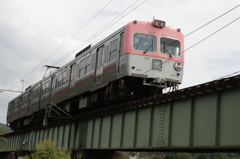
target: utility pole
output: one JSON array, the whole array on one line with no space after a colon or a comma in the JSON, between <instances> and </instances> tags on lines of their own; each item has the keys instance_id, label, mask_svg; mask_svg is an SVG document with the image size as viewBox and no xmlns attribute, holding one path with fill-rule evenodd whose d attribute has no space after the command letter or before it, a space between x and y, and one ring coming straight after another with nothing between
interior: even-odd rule
<instances>
[{"instance_id":1,"label":"utility pole","mask_svg":"<svg viewBox=\"0 0 240 159\"><path fill-rule=\"evenodd\" d=\"M24 93L21 91L16 91L9 89L11 90L0 89L0 92L4 91L13 92L20 93Z\"/></svg>"},{"instance_id":2,"label":"utility pole","mask_svg":"<svg viewBox=\"0 0 240 159\"><path fill-rule=\"evenodd\" d=\"M2 93L2 91L5 91L19 93L23 93L24 85L24 80L21 80L22 86L22 91L17 91L9 89L11 90L1 89L0 88L0 93Z\"/></svg>"}]
</instances>

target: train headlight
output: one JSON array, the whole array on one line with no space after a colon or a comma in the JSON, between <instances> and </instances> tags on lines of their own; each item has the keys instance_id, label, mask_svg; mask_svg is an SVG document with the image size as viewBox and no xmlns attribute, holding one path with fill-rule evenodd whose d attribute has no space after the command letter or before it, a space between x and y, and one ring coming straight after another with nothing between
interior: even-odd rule
<instances>
[{"instance_id":1,"label":"train headlight","mask_svg":"<svg viewBox=\"0 0 240 159\"><path fill-rule=\"evenodd\" d=\"M174 69L177 71L181 71L183 68L183 64L181 62L177 61L174 63Z\"/></svg>"},{"instance_id":2,"label":"train headlight","mask_svg":"<svg viewBox=\"0 0 240 159\"><path fill-rule=\"evenodd\" d=\"M161 69L162 67L162 61L157 59L153 59L153 69Z\"/></svg>"}]
</instances>

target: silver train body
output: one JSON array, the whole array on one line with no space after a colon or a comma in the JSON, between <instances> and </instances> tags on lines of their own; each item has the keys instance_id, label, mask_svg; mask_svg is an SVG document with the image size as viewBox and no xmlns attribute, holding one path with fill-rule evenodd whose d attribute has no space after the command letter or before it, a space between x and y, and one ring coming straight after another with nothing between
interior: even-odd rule
<instances>
[{"instance_id":1,"label":"silver train body","mask_svg":"<svg viewBox=\"0 0 240 159\"><path fill-rule=\"evenodd\" d=\"M168 28L163 21L156 20L152 22L139 22L135 21L129 23L103 40L93 47L89 47L77 54L76 58L42 80L26 89L25 92L10 101L8 106L7 121L11 128L15 130L42 121L45 111L46 105L53 104L58 106L65 111L73 115L91 109L95 109L106 106L109 103L117 103L130 100L137 99L161 93L162 88L176 86L182 82L183 72L184 54L183 52L184 48L183 34L177 29Z\"/></svg>"}]
</instances>

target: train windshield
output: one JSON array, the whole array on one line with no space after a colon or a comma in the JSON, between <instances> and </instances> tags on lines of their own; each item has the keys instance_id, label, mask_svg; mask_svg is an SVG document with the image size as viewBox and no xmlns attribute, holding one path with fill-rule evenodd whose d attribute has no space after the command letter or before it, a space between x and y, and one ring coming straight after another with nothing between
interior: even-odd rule
<instances>
[{"instance_id":1,"label":"train windshield","mask_svg":"<svg viewBox=\"0 0 240 159\"><path fill-rule=\"evenodd\" d=\"M179 57L181 53L180 50L180 42L178 40L166 38L167 37L161 37L160 40L160 52L164 54L170 55L172 58L172 56L177 57Z\"/></svg>"},{"instance_id":2,"label":"train windshield","mask_svg":"<svg viewBox=\"0 0 240 159\"><path fill-rule=\"evenodd\" d=\"M157 48L157 37L155 35L139 33L134 33L133 38L133 47L136 51L137 50L145 52L156 52Z\"/></svg>"}]
</instances>

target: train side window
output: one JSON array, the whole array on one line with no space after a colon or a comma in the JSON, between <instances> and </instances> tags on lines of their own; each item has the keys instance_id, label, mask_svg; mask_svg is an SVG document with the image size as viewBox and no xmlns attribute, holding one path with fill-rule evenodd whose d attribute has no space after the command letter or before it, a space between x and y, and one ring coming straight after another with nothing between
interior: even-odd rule
<instances>
[{"instance_id":1,"label":"train side window","mask_svg":"<svg viewBox=\"0 0 240 159\"><path fill-rule=\"evenodd\" d=\"M46 86L45 90L46 88L45 93L48 93L50 89L49 86L50 88L49 82L49 80L46 84Z\"/></svg>"},{"instance_id":2,"label":"train side window","mask_svg":"<svg viewBox=\"0 0 240 159\"><path fill-rule=\"evenodd\" d=\"M66 69L63 73L62 81L62 85L66 84L67 82L67 71Z\"/></svg>"},{"instance_id":3,"label":"train side window","mask_svg":"<svg viewBox=\"0 0 240 159\"><path fill-rule=\"evenodd\" d=\"M102 58L103 46L97 49L97 67L99 67L100 66L102 62Z\"/></svg>"},{"instance_id":4,"label":"train side window","mask_svg":"<svg viewBox=\"0 0 240 159\"><path fill-rule=\"evenodd\" d=\"M36 90L36 100L38 98L40 94L40 91L39 86Z\"/></svg>"},{"instance_id":5,"label":"train side window","mask_svg":"<svg viewBox=\"0 0 240 159\"><path fill-rule=\"evenodd\" d=\"M22 105L22 97L19 97L19 105Z\"/></svg>"},{"instance_id":6,"label":"train side window","mask_svg":"<svg viewBox=\"0 0 240 159\"><path fill-rule=\"evenodd\" d=\"M26 104L26 95L28 94L24 94L22 98L22 104Z\"/></svg>"},{"instance_id":7,"label":"train side window","mask_svg":"<svg viewBox=\"0 0 240 159\"><path fill-rule=\"evenodd\" d=\"M104 59L105 63L108 61L109 48L108 44L105 48L105 61Z\"/></svg>"},{"instance_id":8,"label":"train side window","mask_svg":"<svg viewBox=\"0 0 240 159\"><path fill-rule=\"evenodd\" d=\"M14 110L17 110L18 106L17 108L18 104L17 106L17 100L18 100L17 98L14 102Z\"/></svg>"},{"instance_id":9,"label":"train side window","mask_svg":"<svg viewBox=\"0 0 240 159\"><path fill-rule=\"evenodd\" d=\"M124 38L124 33L121 34L120 43L120 56L121 56L123 52Z\"/></svg>"},{"instance_id":10,"label":"train side window","mask_svg":"<svg viewBox=\"0 0 240 159\"><path fill-rule=\"evenodd\" d=\"M63 73L59 74L58 79L58 86L59 88L62 84L62 74Z\"/></svg>"},{"instance_id":11,"label":"train side window","mask_svg":"<svg viewBox=\"0 0 240 159\"><path fill-rule=\"evenodd\" d=\"M91 66L92 56L91 55L86 58L86 63L85 70L86 72L84 73L87 73L91 71Z\"/></svg>"},{"instance_id":12,"label":"train side window","mask_svg":"<svg viewBox=\"0 0 240 159\"><path fill-rule=\"evenodd\" d=\"M55 88L57 88L58 84L58 78L56 78L55 81Z\"/></svg>"},{"instance_id":13,"label":"train side window","mask_svg":"<svg viewBox=\"0 0 240 159\"><path fill-rule=\"evenodd\" d=\"M81 64L75 64L71 66L71 68L72 66L71 71L76 70L73 72L71 72L71 80L75 78L76 78L80 77L80 70L79 72L80 67L78 66ZM75 73L75 77L74 76Z\"/></svg>"},{"instance_id":14,"label":"train side window","mask_svg":"<svg viewBox=\"0 0 240 159\"><path fill-rule=\"evenodd\" d=\"M21 105L24 104L25 104L25 94L21 97L22 101L21 99Z\"/></svg>"},{"instance_id":15,"label":"train side window","mask_svg":"<svg viewBox=\"0 0 240 159\"><path fill-rule=\"evenodd\" d=\"M93 70L95 66L95 53L92 57L92 62L91 69Z\"/></svg>"},{"instance_id":16,"label":"train side window","mask_svg":"<svg viewBox=\"0 0 240 159\"><path fill-rule=\"evenodd\" d=\"M36 90L33 90L33 94L32 98L34 101L35 98Z\"/></svg>"},{"instance_id":17,"label":"train side window","mask_svg":"<svg viewBox=\"0 0 240 159\"><path fill-rule=\"evenodd\" d=\"M110 43L110 57L109 55L110 58L109 59L110 61L116 58L117 52L117 39L113 41Z\"/></svg>"},{"instance_id":18,"label":"train side window","mask_svg":"<svg viewBox=\"0 0 240 159\"><path fill-rule=\"evenodd\" d=\"M85 73L85 59L81 61L80 63L80 67L79 74L81 78Z\"/></svg>"},{"instance_id":19,"label":"train side window","mask_svg":"<svg viewBox=\"0 0 240 159\"><path fill-rule=\"evenodd\" d=\"M42 95L44 95L45 94L46 84L43 84L42 87Z\"/></svg>"}]
</instances>

